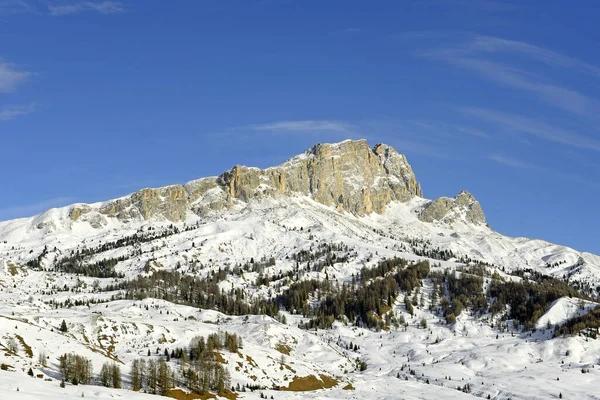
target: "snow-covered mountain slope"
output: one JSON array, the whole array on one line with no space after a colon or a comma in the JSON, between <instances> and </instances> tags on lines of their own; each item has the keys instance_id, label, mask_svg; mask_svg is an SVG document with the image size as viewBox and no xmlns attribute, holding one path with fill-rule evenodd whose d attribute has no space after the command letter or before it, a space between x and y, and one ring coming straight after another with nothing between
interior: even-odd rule
<instances>
[{"instance_id":1,"label":"snow-covered mountain slope","mask_svg":"<svg viewBox=\"0 0 600 400\"><path fill-rule=\"evenodd\" d=\"M229 371L232 385L257 389L236 394L242 398L350 398L411 399L483 397L501 399L557 397L560 392L573 398L593 398L599 342L582 336L554 339L548 327L563 324L596 308L597 302L561 297L536 315L535 332L522 332L502 314L465 310L451 326L440 316L441 299L433 303L434 278L424 278L420 289L388 298L378 320L393 317L407 322L378 331L335 320L331 329L300 329L309 320L301 310L283 309L274 319L265 315L234 315L190 306L200 300L166 295L161 291L178 290L181 283L163 284L176 275L199 278L188 285L215 281L219 292L241 297L244 302L273 301L295 282L312 280L351 287L365 268L396 257L412 261L429 260L432 272L459 270L462 275L465 265L482 264L487 269L481 284L487 289L492 281L518 281L538 273L567 281L589 297L597 297L600 280L600 257L539 240L503 236L487 226L481 205L465 190L453 198L425 199L406 158L385 144L369 148L364 141L348 141L337 144L319 145L277 167L264 170L239 166L219 176L159 189L146 189L117 200L52 209L33 217L0 222L0 349L0 361L8 371L0 371L0 398L35 398L46 389L50 398L90 397L95 398L148 398L144 394L98 388L86 385L60 387L59 356L71 351L90 359L96 376L105 362L116 362L122 367L125 387L130 387L132 362L137 359L162 360L164 350L186 349L195 337L227 332L241 336L245 345L235 352L219 351L218 361ZM135 290L124 284L152 276L157 286ZM322 300L320 289L313 289L305 302L307 309L316 309ZM170 362L180 378L186 375L180 360ZM415 313L409 313L405 300L414 295ZM305 388L320 390L299 393L274 389ZM206 288L193 296L217 296ZM26 373L30 368L43 378L30 378ZM59 329L64 319L67 332Z\"/></svg>"},{"instance_id":2,"label":"snow-covered mountain slope","mask_svg":"<svg viewBox=\"0 0 600 400\"><path fill-rule=\"evenodd\" d=\"M548 310L537 322L536 326L539 330L549 326L560 325L576 317L584 315L597 308L598 308L599 304L595 302L572 298L563 297L553 302Z\"/></svg>"},{"instance_id":3,"label":"snow-covered mountain slope","mask_svg":"<svg viewBox=\"0 0 600 400\"><path fill-rule=\"evenodd\" d=\"M218 177L200 179L187 184L155 189L145 189L122 198L94 204L79 204L47 211L37 216L0 223L0 260L22 264L40 255L45 246L49 252L39 261L48 268L55 260L74 249L97 246L152 229L160 230L173 224L181 230L194 228L187 232L162 238L160 248L136 257L118 267L124 270L135 270L148 258L165 258L169 261L181 261L184 256L204 263L209 260L232 263L245 261L251 257L273 256L273 250L283 254L292 247L309 243L307 230L300 232L293 229L310 229L323 240L332 239L348 241L365 250L403 249L413 252L406 244L413 239L427 242L427 247L451 251L459 257L483 261L508 270L529 268L558 277L567 277L595 287L600 279L600 257L539 240L506 237L488 228L480 205L468 192L462 191L455 198L423 199L421 189L405 157L387 145L377 145L370 149L365 140L318 145L280 166L262 170L237 166ZM191 249L190 244L200 241L203 249ZM125 248L112 254L127 253Z\"/></svg>"},{"instance_id":4,"label":"snow-covered mountain slope","mask_svg":"<svg viewBox=\"0 0 600 400\"><path fill-rule=\"evenodd\" d=\"M113 219L102 229L93 228L87 221L71 221L68 216L70 208L54 209L35 217L0 223L0 266L12 263L22 265L38 257L47 248L41 261L42 266L48 268L59 258L77 249L92 248L145 232L170 232L169 227L175 226L180 232L141 244L141 255L134 251L135 246L124 246L97 254L96 259L125 256L129 259L118 264L117 271L136 274L149 259L166 266L180 262L185 264L193 261L205 264L226 265L247 262L250 258L275 257L284 268L293 264L286 258L294 249L307 248L319 241L342 242L352 246L361 254L351 265L362 266L364 254L377 252L389 256L413 257L432 249L449 250L456 256L449 261L469 258L487 263L506 271L529 268L545 274L580 282L594 288L600 284L600 257L539 240L504 236L481 224L473 224L456 217L451 224L443 221L424 222L419 219L420 214L430 201L417 197L405 203L393 202L387 206L384 214L372 214L360 217L324 206L305 196L257 199L238 204L232 209L202 217L190 213L185 222L173 223L159 217L155 219L125 222ZM349 276L354 270L350 267L338 272L341 278ZM51 225L56 229L51 232L44 228Z\"/></svg>"}]
</instances>

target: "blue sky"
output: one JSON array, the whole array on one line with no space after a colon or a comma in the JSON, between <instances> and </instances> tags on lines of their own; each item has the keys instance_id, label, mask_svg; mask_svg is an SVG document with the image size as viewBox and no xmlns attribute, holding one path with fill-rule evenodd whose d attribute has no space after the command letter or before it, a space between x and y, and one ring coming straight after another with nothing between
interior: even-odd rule
<instances>
[{"instance_id":1,"label":"blue sky","mask_svg":"<svg viewBox=\"0 0 600 400\"><path fill-rule=\"evenodd\" d=\"M599 254L600 148L600 29L596 27L600 11L595 1L580 1L572 8L559 1L442 0L402 1L294 1L290 0L98 1L0 0L0 167L0 220L31 215L50 207L109 199L149 186L160 186L218 174L236 164L264 167L277 164L317 143L364 137L372 144L386 142L407 155L428 198L455 194L466 188L479 199L493 228L507 235L541 238Z\"/></svg>"}]
</instances>

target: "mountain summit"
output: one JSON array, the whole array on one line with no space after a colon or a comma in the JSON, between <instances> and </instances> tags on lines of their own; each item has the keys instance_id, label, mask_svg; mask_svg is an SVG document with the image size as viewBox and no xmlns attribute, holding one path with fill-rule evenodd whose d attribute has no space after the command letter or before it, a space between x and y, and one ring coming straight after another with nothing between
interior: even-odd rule
<instances>
[{"instance_id":1,"label":"mountain summit","mask_svg":"<svg viewBox=\"0 0 600 400\"><path fill-rule=\"evenodd\" d=\"M89 223L91 227L98 229L108 226L114 218L120 222L142 221L157 218L173 222L185 221L190 217L201 217L248 204L252 202L286 197L305 196L323 205L357 216L364 216L372 213L384 214L390 202L406 202L416 197L423 198L422 189L406 157L387 144L380 144L370 147L365 139L345 141L333 144L318 144L278 166L262 169L238 165L216 177L201 178L183 185L176 185L153 189L146 188L125 197L96 204L76 204L68 208L66 221L52 221L42 214L35 225L38 229L47 228L51 231L68 221ZM476 224L486 224L486 219L479 204L468 192L462 192L454 198L441 198L424 204L418 212L419 219L425 222L441 221L449 224L460 221Z\"/></svg>"},{"instance_id":2,"label":"mountain summit","mask_svg":"<svg viewBox=\"0 0 600 400\"><path fill-rule=\"evenodd\" d=\"M261 196L282 193L289 195L299 194L309 196L318 202L359 216L373 212L382 214L390 201L405 201L415 196L422 196L421 188L406 158L391 147L380 143L371 149L365 140L348 140L337 144L318 144L303 154L295 157L279 166L262 170L237 166L221 175L217 181L225 189L228 201L235 199L246 201Z\"/></svg>"},{"instance_id":3,"label":"mountain summit","mask_svg":"<svg viewBox=\"0 0 600 400\"><path fill-rule=\"evenodd\" d=\"M406 157L387 144L378 144L371 148L365 140L347 140L336 144L317 144L310 149L280 165L262 170L238 165L216 177L203 178L183 185L176 185L155 189L143 189L123 198L96 205L78 204L70 207L69 216L72 221L88 221L93 227L100 227L106 224L107 218L114 217L124 222L161 216L173 222L185 220L189 212L199 215L231 208L238 203L269 197L301 195L308 196L319 203L360 216L374 212L382 214L391 201L407 201L416 196L422 197L422 190Z\"/></svg>"},{"instance_id":4,"label":"mountain summit","mask_svg":"<svg viewBox=\"0 0 600 400\"><path fill-rule=\"evenodd\" d=\"M453 198L441 197L432 201L425 206L423 211L419 214L419 219L424 222L428 222L441 221L451 223L458 219L475 224L487 224L486 219L480 204L469 192L463 190Z\"/></svg>"}]
</instances>

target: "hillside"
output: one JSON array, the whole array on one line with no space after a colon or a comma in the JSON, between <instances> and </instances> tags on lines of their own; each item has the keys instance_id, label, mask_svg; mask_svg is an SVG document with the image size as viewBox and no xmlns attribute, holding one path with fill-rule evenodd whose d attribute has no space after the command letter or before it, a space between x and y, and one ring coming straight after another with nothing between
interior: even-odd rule
<instances>
[{"instance_id":1,"label":"hillside","mask_svg":"<svg viewBox=\"0 0 600 400\"><path fill-rule=\"evenodd\" d=\"M474 396L499 399L516 398L593 398L598 349L594 313L600 280L600 257L539 240L505 237L488 227L481 204L468 192L428 201L406 157L387 145L370 146L364 140L318 145L280 165L263 170L237 166L219 176L163 188L142 190L119 199L54 209L30 218L0 222L0 347L0 363L11 366L0 372L0 398L38 398L44 390L52 396L147 398L151 395L131 393L133 360L163 362L173 373L170 386L190 390L189 368L209 368L216 377L226 372L228 392L221 391L221 396L292 398L466 398ZM123 377L122 390L86 385L60 387L60 356L71 351L91 360L95 384L105 362L119 364ZM226 334L241 338L242 346L212 348L200 367L178 353L191 354L199 338ZM558 327L587 315L590 319L577 335L555 336ZM27 377L29 368L43 377ZM212 386L206 393L219 394Z\"/></svg>"}]
</instances>

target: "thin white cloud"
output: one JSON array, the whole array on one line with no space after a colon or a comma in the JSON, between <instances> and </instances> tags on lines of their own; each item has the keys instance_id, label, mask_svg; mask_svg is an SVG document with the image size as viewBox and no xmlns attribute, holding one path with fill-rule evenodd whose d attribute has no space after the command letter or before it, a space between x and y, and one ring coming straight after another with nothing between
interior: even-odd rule
<instances>
[{"instance_id":1,"label":"thin white cloud","mask_svg":"<svg viewBox=\"0 0 600 400\"><path fill-rule=\"evenodd\" d=\"M403 154L410 153L418 154L434 158L450 160L457 158L455 152L446 147L441 147L411 140L398 139L389 137L389 144L393 144L394 148Z\"/></svg>"},{"instance_id":2,"label":"thin white cloud","mask_svg":"<svg viewBox=\"0 0 600 400\"><path fill-rule=\"evenodd\" d=\"M6 93L14 91L17 87L25 82L30 78L31 74L30 72L22 71L17 70L14 65L10 64L0 61L0 93Z\"/></svg>"},{"instance_id":3,"label":"thin white cloud","mask_svg":"<svg viewBox=\"0 0 600 400\"><path fill-rule=\"evenodd\" d=\"M0 15L9 15L27 13L33 13L37 10L28 2L24 0L0 0Z\"/></svg>"},{"instance_id":4,"label":"thin white cloud","mask_svg":"<svg viewBox=\"0 0 600 400\"><path fill-rule=\"evenodd\" d=\"M484 139L492 139L491 135L488 134L479 129L470 127L462 126L457 126L454 128L460 132L465 133L472 136L478 137Z\"/></svg>"},{"instance_id":5,"label":"thin white cloud","mask_svg":"<svg viewBox=\"0 0 600 400\"><path fill-rule=\"evenodd\" d=\"M593 181L579 176L567 173L563 173L561 172L557 174L564 179L577 183L592 187L598 187L599 185L598 181Z\"/></svg>"},{"instance_id":6,"label":"thin white cloud","mask_svg":"<svg viewBox=\"0 0 600 400\"><path fill-rule=\"evenodd\" d=\"M533 119L510 113L474 107L462 107L458 110L466 115L497 125L503 128L533 136L553 142L583 149L596 151L600 152L600 141L587 136L538 121Z\"/></svg>"},{"instance_id":7,"label":"thin white cloud","mask_svg":"<svg viewBox=\"0 0 600 400\"><path fill-rule=\"evenodd\" d=\"M84 12L95 12L103 14L113 14L123 12L124 8L120 2L110 1L95 2L89 1L82 2L78 2L65 5L49 5L48 8L52 16L60 16L78 14Z\"/></svg>"},{"instance_id":8,"label":"thin white cloud","mask_svg":"<svg viewBox=\"0 0 600 400\"><path fill-rule=\"evenodd\" d=\"M533 45L524 42L494 37L484 36L477 36L469 47L476 51L488 52L492 53L499 52L509 52L518 53L553 67L573 68L600 78L600 68L572 57L566 56L556 52Z\"/></svg>"},{"instance_id":9,"label":"thin white cloud","mask_svg":"<svg viewBox=\"0 0 600 400\"><path fill-rule=\"evenodd\" d=\"M498 63L481 59L461 56L465 52L442 50L423 53L423 55L439 59L461 68L476 72L481 76L494 82L512 88L527 91L533 94L540 100L570 113L592 117L596 119L600 113L600 101L589 97L577 91L548 83L544 82L542 78L530 72Z\"/></svg>"},{"instance_id":10,"label":"thin white cloud","mask_svg":"<svg viewBox=\"0 0 600 400\"><path fill-rule=\"evenodd\" d=\"M533 164L519 160L514 158L501 155L494 154L486 157L486 158L499 164L513 168L530 170L547 174L564 179L564 180L592 187L598 187L598 183L582 177L580 176L564 172L558 172Z\"/></svg>"},{"instance_id":11,"label":"thin white cloud","mask_svg":"<svg viewBox=\"0 0 600 400\"><path fill-rule=\"evenodd\" d=\"M426 4L437 6L459 7L476 11L488 13L502 13L511 12L519 8L518 6L511 2L499 0L430 0L423 2Z\"/></svg>"},{"instance_id":12,"label":"thin white cloud","mask_svg":"<svg viewBox=\"0 0 600 400\"><path fill-rule=\"evenodd\" d=\"M345 28L334 31L333 34L338 35L351 35L358 34L363 32L363 29L355 27L347 27L349 28Z\"/></svg>"},{"instance_id":13,"label":"thin white cloud","mask_svg":"<svg viewBox=\"0 0 600 400\"><path fill-rule=\"evenodd\" d=\"M35 105L31 104L30 105L20 106L7 106L0 108L0 121L6 121L14 119L31 113L35 111Z\"/></svg>"},{"instance_id":14,"label":"thin white cloud","mask_svg":"<svg viewBox=\"0 0 600 400\"><path fill-rule=\"evenodd\" d=\"M510 157L494 154L487 157L490 160L503 165L515 168L527 169L539 171L545 171L545 169L536 165L524 162Z\"/></svg>"},{"instance_id":15,"label":"thin white cloud","mask_svg":"<svg viewBox=\"0 0 600 400\"><path fill-rule=\"evenodd\" d=\"M306 132L321 133L325 132L350 133L355 129L354 125L340 121L318 120L301 120L297 121L282 121L256 125L252 125L248 128L255 131L265 131L277 133L290 132L301 133Z\"/></svg>"},{"instance_id":16,"label":"thin white cloud","mask_svg":"<svg viewBox=\"0 0 600 400\"><path fill-rule=\"evenodd\" d=\"M483 78L512 89L528 92L541 101L564 111L580 116L585 116L596 121L600 120L600 101L577 90L554 83L548 69L543 67L561 68L569 71L569 76L574 74L591 76L595 78L600 78L600 67L585 62L575 58L524 42L488 36L462 35L454 35L453 45L431 50L417 52L418 55L448 63L456 67L474 72ZM518 56L542 64L540 69L533 69L529 65L526 69L514 67L519 60ZM498 53L507 53L510 57L509 61L501 62L489 58Z\"/></svg>"}]
</instances>

